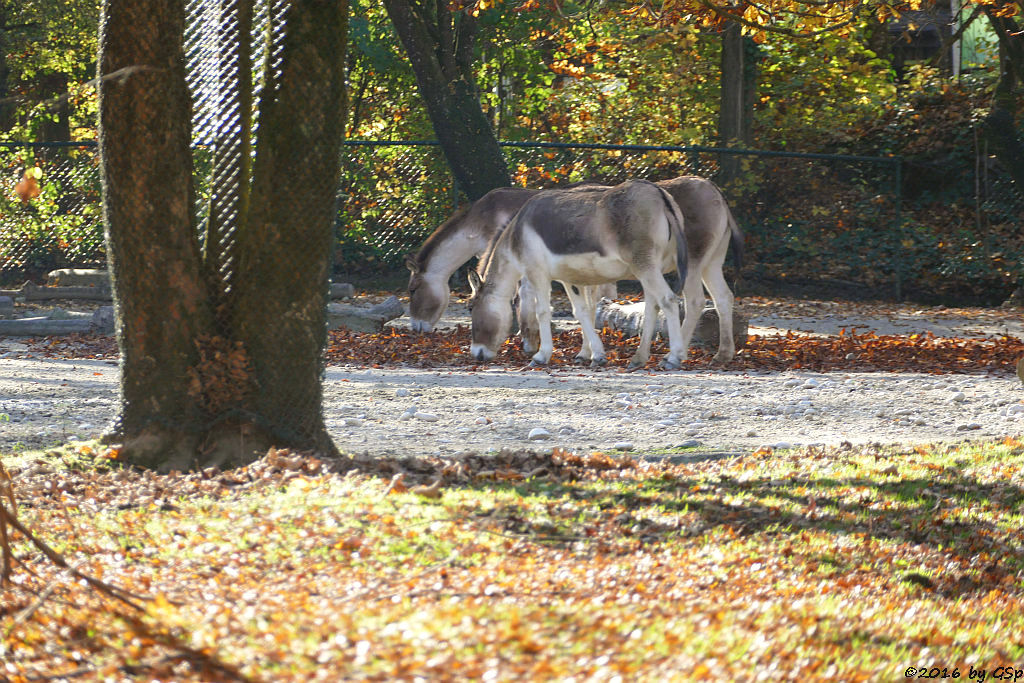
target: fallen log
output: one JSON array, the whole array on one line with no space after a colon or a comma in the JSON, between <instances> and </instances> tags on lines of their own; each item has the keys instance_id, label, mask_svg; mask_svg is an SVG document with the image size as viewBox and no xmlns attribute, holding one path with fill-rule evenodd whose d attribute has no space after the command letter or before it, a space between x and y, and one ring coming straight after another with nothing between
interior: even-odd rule
<instances>
[{"instance_id":1,"label":"fallen log","mask_svg":"<svg viewBox=\"0 0 1024 683\"><path fill-rule=\"evenodd\" d=\"M627 336L639 336L642 331L645 304L641 302L637 303L622 304L602 299L597 306L596 325L597 329L605 328L621 331ZM712 351L717 350L719 337L717 310L712 307L707 307L702 312L690 345ZM737 351L745 345L748 333L748 320L734 309L733 316L733 335ZM666 332L664 316L659 312L656 327L657 332L665 338ZM680 317L682 317L682 305L680 301Z\"/></svg>"},{"instance_id":2,"label":"fallen log","mask_svg":"<svg viewBox=\"0 0 1024 683\"><path fill-rule=\"evenodd\" d=\"M396 296L392 296L383 302L367 308L360 307L350 304L339 304L333 303L328 305L328 329L342 328L357 332L378 333L382 331L385 323L401 316L405 313L404 308Z\"/></svg>"},{"instance_id":3,"label":"fallen log","mask_svg":"<svg viewBox=\"0 0 1024 683\"><path fill-rule=\"evenodd\" d=\"M0 320L0 336L24 336L33 337L81 333L104 334L114 334L114 315L112 306L104 306L91 313L73 313L58 309L45 316L5 320Z\"/></svg>"},{"instance_id":4,"label":"fallen log","mask_svg":"<svg viewBox=\"0 0 1024 683\"><path fill-rule=\"evenodd\" d=\"M36 301L52 299L75 299L109 301L113 299L109 285L97 286L41 286L27 281L18 292L17 296L23 297L25 301Z\"/></svg>"}]
</instances>

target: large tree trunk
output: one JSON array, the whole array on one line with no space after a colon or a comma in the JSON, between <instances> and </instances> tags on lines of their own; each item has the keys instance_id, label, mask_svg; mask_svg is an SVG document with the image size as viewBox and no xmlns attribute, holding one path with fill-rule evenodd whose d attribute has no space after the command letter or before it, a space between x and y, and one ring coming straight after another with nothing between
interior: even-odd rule
<instances>
[{"instance_id":1,"label":"large tree trunk","mask_svg":"<svg viewBox=\"0 0 1024 683\"><path fill-rule=\"evenodd\" d=\"M437 137L456 181L472 202L495 188L510 185L509 172L491 125L481 107L472 67L472 55L477 21L463 10L454 15L445 1L413 2L409 0L385 0L384 4L408 56L417 80L418 87Z\"/></svg>"},{"instance_id":2,"label":"large tree trunk","mask_svg":"<svg viewBox=\"0 0 1024 683\"><path fill-rule=\"evenodd\" d=\"M156 466L166 462L188 462L195 451L205 416L197 401L188 393L188 381L196 360L195 340L211 332L212 313L201 267L193 215L192 162L190 147L190 97L186 86L182 48L184 17L183 0L157 0L147 3L112 0L104 4L100 32L100 72L101 76L99 132L106 232L118 321L118 342L122 353L121 408L117 430L140 465Z\"/></svg>"},{"instance_id":3,"label":"large tree trunk","mask_svg":"<svg viewBox=\"0 0 1024 683\"><path fill-rule=\"evenodd\" d=\"M272 55L275 62L263 90L256 160L249 166L248 96L222 99L223 113L236 115L236 135L217 140L214 180L228 184L212 201L203 252L194 220L189 94L186 86L182 48L184 21L183 0L158 0L149 3L106 0L101 30L101 152L105 214L122 360L122 403L116 435L126 461L163 470L246 463L275 446L337 455L323 422L321 384L326 336L326 308L343 119L343 71L348 2L294 0L288 10L282 47ZM245 57L221 61L223 77L251 93L250 65ZM224 11L238 12L245 31L251 0L241 0Z\"/></svg>"},{"instance_id":4,"label":"large tree trunk","mask_svg":"<svg viewBox=\"0 0 1024 683\"><path fill-rule=\"evenodd\" d=\"M250 212L245 231L240 236L236 295L232 302L237 337L249 351L258 388L253 405L275 435L293 433L310 448L320 451L335 451L322 419L322 380L326 334L326 311L336 211L335 205L344 119L344 44L337 44L347 22L347 2L296 0L290 10L279 78L265 85L260 111L260 123Z\"/></svg>"}]
</instances>

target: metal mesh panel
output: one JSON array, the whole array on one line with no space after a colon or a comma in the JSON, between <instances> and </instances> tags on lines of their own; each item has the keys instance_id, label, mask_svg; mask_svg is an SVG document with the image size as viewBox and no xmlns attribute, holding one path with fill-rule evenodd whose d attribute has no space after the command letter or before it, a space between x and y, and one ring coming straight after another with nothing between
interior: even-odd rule
<instances>
[{"instance_id":1,"label":"metal mesh panel","mask_svg":"<svg viewBox=\"0 0 1024 683\"><path fill-rule=\"evenodd\" d=\"M17 284L26 279L37 279L51 269L71 265L96 266L105 261L98 167L94 145L37 145L3 144L0 148L0 168L7 190L0 201L0 283Z\"/></svg>"},{"instance_id":2,"label":"metal mesh panel","mask_svg":"<svg viewBox=\"0 0 1024 683\"><path fill-rule=\"evenodd\" d=\"M515 185L544 188L585 180L612 183L636 177L659 180L691 173L711 178L724 186L735 214L747 236L749 273L777 278L830 280L871 287L898 295L919 281L921 287L943 286L940 277L1005 284L1018 276L1024 248L1016 227L1024 218L1024 199L1009 178L995 169L986 174L974 197L943 198L942 206L956 203L973 218L972 225L953 231L929 220L929 198L901 198L897 160L823 155L790 155L716 150L712 148L659 148L635 146L502 143ZM348 141L344 146L338 196L336 270L342 273L400 268L403 256L412 251L463 202L437 143ZM100 265L104 257L95 151L93 146L0 146L0 165L12 188L26 167L41 168L40 197L25 204L9 191L0 220L0 280L6 283L37 277L54 267ZM219 68L197 41L188 54L193 63L197 141L195 161L200 218L212 204L225 213L218 219L229 224L233 205L217 191L231 185L230 177L210 176L214 164L218 126L224 124L223 114L212 114L213 90L207 85ZM230 235L221 235L225 254L230 254ZM256 14L253 33L265 34ZM267 49L261 38L253 40L259 51ZM224 146L238 161L239 149ZM235 172L228 163L221 174Z\"/></svg>"}]
</instances>

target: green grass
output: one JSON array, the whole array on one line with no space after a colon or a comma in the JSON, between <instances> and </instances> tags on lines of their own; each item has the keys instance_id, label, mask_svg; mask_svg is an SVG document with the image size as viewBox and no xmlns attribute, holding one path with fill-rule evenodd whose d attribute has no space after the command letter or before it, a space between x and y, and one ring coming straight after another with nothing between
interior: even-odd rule
<instances>
[{"instance_id":1,"label":"green grass","mask_svg":"<svg viewBox=\"0 0 1024 683\"><path fill-rule=\"evenodd\" d=\"M450 679L659 679L828 678L842 680L901 680L907 667L946 667L966 680L969 668L1024 667L1024 444L1005 441L906 448L805 449L775 453L765 450L730 458L671 466L589 455L552 464L544 477L524 476L537 466L452 476L435 499L408 492L387 494L388 478L361 474L274 475L259 485L218 485L216 479L162 478L110 468L97 474L82 466L89 455L51 454L48 461L74 485L59 495L42 496L16 479L20 519L85 572L148 597L141 615L70 579L20 539L13 544L22 564L1 601L5 674L15 680L64 674L185 680ZM141 504L114 503L134 487ZM33 459L22 456L8 467L23 467Z\"/></svg>"}]
</instances>

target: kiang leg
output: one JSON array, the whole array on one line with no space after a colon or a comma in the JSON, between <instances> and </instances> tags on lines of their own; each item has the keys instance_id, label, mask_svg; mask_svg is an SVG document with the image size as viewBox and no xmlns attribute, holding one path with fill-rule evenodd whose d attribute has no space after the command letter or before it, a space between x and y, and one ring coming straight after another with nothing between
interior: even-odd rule
<instances>
[{"instance_id":1,"label":"kiang leg","mask_svg":"<svg viewBox=\"0 0 1024 683\"><path fill-rule=\"evenodd\" d=\"M704 292L699 273L694 270L689 271L683 288L684 316L680 327L681 349L680 360L686 360L690 343L701 316L705 300Z\"/></svg>"},{"instance_id":2,"label":"kiang leg","mask_svg":"<svg viewBox=\"0 0 1024 683\"><path fill-rule=\"evenodd\" d=\"M582 336L582 345L580 353L576 357L578 361L590 360L592 365L602 365L606 362L603 345L594 327L594 320L595 314L591 294L591 288L562 283L573 307L573 313L580 325Z\"/></svg>"},{"instance_id":3,"label":"kiang leg","mask_svg":"<svg viewBox=\"0 0 1024 683\"><path fill-rule=\"evenodd\" d=\"M519 333L522 340L523 350L527 355L532 355L538 350L540 343L540 336L536 314L537 308L536 293L525 277L520 283L518 294L518 305Z\"/></svg>"},{"instance_id":4,"label":"kiang leg","mask_svg":"<svg viewBox=\"0 0 1024 683\"><path fill-rule=\"evenodd\" d=\"M548 364L553 353L552 322L552 315L550 301L550 292L551 286L549 280L539 281L535 278L530 280L530 287L534 290L536 306L535 311L535 317L538 327L540 342L537 352L533 355L532 360L534 364Z\"/></svg>"},{"instance_id":5,"label":"kiang leg","mask_svg":"<svg viewBox=\"0 0 1024 683\"><path fill-rule=\"evenodd\" d=\"M649 270L638 276L644 291L645 307L645 316L641 340L636 354L630 364L631 367L640 367L646 363L650 356L650 347L656 322L656 312L659 308L665 317L669 340L670 351L661 364L668 369L678 369L684 357L684 351L681 334L678 299L659 270Z\"/></svg>"},{"instance_id":6,"label":"kiang leg","mask_svg":"<svg viewBox=\"0 0 1024 683\"><path fill-rule=\"evenodd\" d=\"M727 284L720 265L716 267L712 266L706 270L704 281L713 300L719 321L719 348L712 361L716 363L726 363L733 359L736 353L733 324L734 297Z\"/></svg>"}]
</instances>

